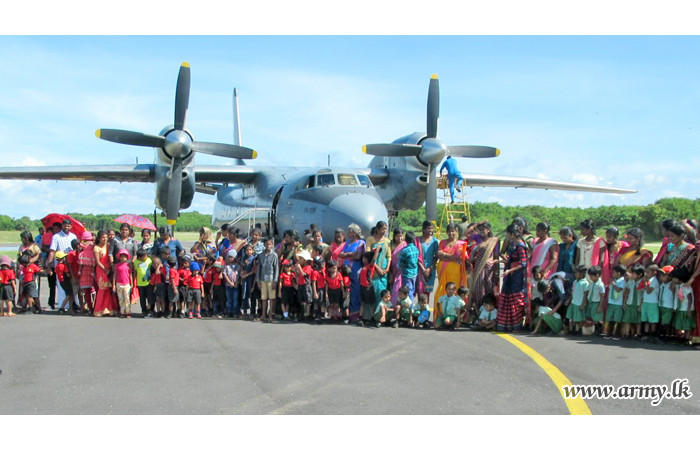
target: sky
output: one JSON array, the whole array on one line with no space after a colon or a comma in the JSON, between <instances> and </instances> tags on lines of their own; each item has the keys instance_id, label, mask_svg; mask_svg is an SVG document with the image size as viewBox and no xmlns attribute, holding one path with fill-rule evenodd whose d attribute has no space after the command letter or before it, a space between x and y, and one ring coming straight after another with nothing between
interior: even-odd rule
<instances>
[{"instance_id":1,"label":"sky","mask_svg":"<svg viewBox=\"0 0 700 450\"><path fill-rule=\"evenodd\" d=\"M501 156L490 160L458 159L461 172L523 176L636 189L638 194L622 195L498 188L470 188L468 200L512 205L579 206L647 204L664 197L700 198L700 151L700 37L686 36L367 36L0 36L0 136L0 166L112 164L152 163L155 155L151 149L119 145L95 138L97 128L118 128L155 134L173 122L175 86L180 63L187 61L193 70L187 126L200 141L233 143L232 92L235 86L239 94L243 145L256 149L260 156L251 165L325 166L329 154L334 166L366 167L372 158L360 152L364 144L388 142L416 131L425 131L427 89L432 73L440 75L440 138L449 145L486 145L501 148ZM51 212L115 213L145 213L154 209L154 186L149 184L7 181L0 181L0 214L39 218ZM212 212L214 198L198 193L189 211ZM196 164L231 164L227 159L197 154Z\"/></svg>"}]
</instances>

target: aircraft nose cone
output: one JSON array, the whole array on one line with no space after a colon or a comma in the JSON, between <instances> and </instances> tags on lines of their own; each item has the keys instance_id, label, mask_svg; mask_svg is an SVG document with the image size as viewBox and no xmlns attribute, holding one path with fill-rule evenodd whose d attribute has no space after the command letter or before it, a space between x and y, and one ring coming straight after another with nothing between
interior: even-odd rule
<instances>
[{"instance_id":1,"label":"aircraft nose cone","mask_svg":"<svg viewBox=\"0 0 700 450\"><path fill-rule=\"evenodd\" d=\"M360 226L362 230L362 234L366 237L370 236L370 229L375 226L378 221L383 221L388 223L388 216L387 211L383 203L378 199L370 195L362 193L351 193L337 197L330 202L324 222L332 227L340 227L346 230L349 224L354 223ZM333 236L335 228L324 230L324 236Z\"/></svg>"}]
</instances>

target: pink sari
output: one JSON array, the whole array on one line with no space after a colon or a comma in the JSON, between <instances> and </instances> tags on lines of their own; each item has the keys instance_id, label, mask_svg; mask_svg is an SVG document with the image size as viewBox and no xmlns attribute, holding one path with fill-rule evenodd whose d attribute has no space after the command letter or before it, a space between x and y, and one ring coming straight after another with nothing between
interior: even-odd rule
<instances>
[{"instance_id":1,"label":"pink sari","mask_svg":"<svg viewBox=\"0 0 700 450\"><path fill-rule=\"evenodd\" d=\"M345 242L338 244L334 240L330 246L330 252L331 254L330 259L335 261L338 263L338 267L344 266L344 259L339 257L339 255L343 250L345 246Z\"/></svg>"},{"instance_id":2,"label":"pink sari","mask_svg":"<svg viewBox=\"0 0 700 450\"><path fill-rule=\"evenodd\" d=\"M552 246L558 244L553 238L549 237L539 243L537 239L532 241L533 247L531 257L531 262L529 266L530 269L535 266L539 266L544 270L551 262L551 255L550 250ZM553 270L551 269L544 273L544 278L547 279L550 275L556 271L556 264ZM532 274L528 274L529 279Z\"/></svg>"},{"instance_id":3,"label":"pink sari","mask_svg":"<svg viewBox=\"0 0 700 450\"><path fill-rule=\"evenodd\" d=\"M392 252L392 259L390 267L390 280L392 281L391 296L391 303L395 306L398 300L398 291L402 286L402 281L401 270L398 266L399 260L399 254L407 245L405 241L402 241Z\"/></svg>"}]
</instances>

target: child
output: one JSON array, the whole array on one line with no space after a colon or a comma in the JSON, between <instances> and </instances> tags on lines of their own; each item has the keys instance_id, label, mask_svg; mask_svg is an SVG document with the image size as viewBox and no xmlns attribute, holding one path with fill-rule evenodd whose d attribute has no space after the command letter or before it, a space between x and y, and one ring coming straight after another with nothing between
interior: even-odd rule
<instances>
[{"instance_id":1,"label":"child","mask_svg":"<svg viewBox=\"0 0 700 450\"><path fill-rule=\"evenodd\" d=\"M177 314L177 303L179 299L179 288L180 282L179 273L177 269L177 261L174 256L170 256L167 261L167 266L166 289L167 300L166 305L168 308L168 312L165 318L173 318L173 316ZM181 312L180 318L184 318Z\"/></svg>"},{"instance_id":2,"label":"child","mask_svg":"<svg viewBox=\"0 0 700 450\"><path fill-rule=\"evenodd\" d=\"M445 289L447 293L438 299L438 314L435 328L438 330L443 328L454 327L454 329L459 329L461 325L461 312L466 304L459 296L455 295L457 289L455 282L448 282Z\"/></svg>"},{"instance_id":3,"label":"child","mask_svg":"<svg viewBox=\"0 0 700 450\"><path fill-rule=\"evenodd\" d=\"M178 291L179 302L178 307L180 313L180 317L184 319L185 313L188 309L188 289L187 280L192 275L188 265L192 262L192 257L189 255L181 255L178 267L179 282ZM191 315L191 311L189 311L189 315Z\"/></svg>"},{"instance_id":4,"label":"child","mask_svg":"<svg viewBox=\"0 0 700 450\"><path fill-rule=\"evenodd\" d=\"M122 249L118 251L116 257L118 262L115 263L114 268L112 281L113 286L113 290L116 294L120 305L120 318L131 318L131 270L129 262L130 256L129 250Z\"/></svg>"},{"instance_id":5,"label":"child","mask_svg":"<svg viewBox=\"0 0 700 450\"><path fill-rule=\"evenodd\" d=\"M407 286L409 289L409 297L413 302L415 290L415 284L418 273L419 249L414 245L415 239L415 234L409 231L405 235L406 246L399 254L399 259L398 266L401 270L402 286Z\"/></svg>"},{"instance_id":6,"label":"child","mask_svg":"<svg viewBox=\"0 0 700 450\"><path fill-rule=\"evenodd\" d=\"M543 270L540 265L535 265L531 271L531 297L532 301L537 300L543 301L543 297L542 293L537 290L537 286L538 282L543 280L544 276Z\"/></svg>"},{"instance_id":7,"label":"child","mask_svg":"<svg viewBox=\"0 0 700 450\"><path fill-rule=\"evenodd\" d=\"M627 270L630 276L625 288L623 300L623 313L622 324L623 322L622 338L626 339L630 337L630 332L632 329L632 325L634 325L634 337L638 337L640 332L640 318L641 302L639 301L642 295L642 292L639 286L645 273L643 266L640 264L636 264Z\"/></svg>"},{"instance_id":8,"label":"child","mask_svg":"<svg viewBox=\"0 0 700 450\"><path fill-rule=\"evenodd\" d=\"M5 316L14 317L13 308L13 301L17 292L15 272L11 268L13 263L7 255L3 255L0 259L0 315ZM3 312L3 304L6 305L7 313Z\"/></svg>"},{"instance_id":9,"label":"child","mask_svg":"<svg viewBox=\"0 0 700 450\"><path fill-rule=\"evenodd\" d=\"M581 265L575 269L575 281L573 287L572 296L573 297L566 302L567 310L567 319L569 319L569 331L572 332L581 330L583 323L586 319L586 314L585 310L589 284L586 279L587 270L585 266Z\"/></svg>"},{"instance_id":10,"label":"child","mask_svg":"<svg viewBox=\"0 0 700 450\"><path fill-rule=\"evenodd\" d=\"M380 295L381 299L375 309L374 318L376 327L380 328L382 324L391 323L396 321L395 316L394 309L391 302L391 292L385 289L381 291Z\"/></svg>"},{"instance_id":11,"label":"child","mask_svg":"<svg viewBox=\"0 0 700 450\"><path fill-rule=\"evenodd\" d=\"M689 345L691 331L696 327L694 301L692 287L686 284L690 278L690 273L685 267L681 267L674 270L671 275L675 289L678 306L674 320L674 327L677 332L682 332L681 337L686 345Z\"/></svg>"},{"instance_id":12,"label":"child","mask_svg":"<svg viewBox=\"0 0 700 450\"><path fill-rule=\"evenodd\" d=\"M35 314L39 314L42 313L37 286L37 284L34 278L34 274L38 274L42 272L42 269L34 263L30 263L30 259L28 255L24 254L17 260L22 269L22 296L24 297L27 307L26 314L30 311Z\"/></svg>"},{"instance_id":13,"label":"child","mask_svg":"<svg viewBox=\"0 0 700 450\"><path fill-rule=\"evenodd\" d=\"M200 265L196 262L191 262L189 266L191 274L186 282L188 289L187 293L188 297L189 319L193 319L193 310L196 310L196 315L197 319L201 319L201 307L202 299L204 296L204 283L203 278L200 273Z\"/></svg>"},{"instance_id":14,"label":"child","mask_svg":"<svg viewBox=\"0 0 700 450\"><path fill-rule=\"evenodd\" d=\"M140 300L141 310L143 318L153 318L155 298L153 294L153 289L150 283L150 268L153 263L146 250L140 248L136 254L136 258L133 262L134 285L138 289Z\"/></svg>"},{"instance_id":15,"label":"child","mask_svg":"<svg viewBox=\"0 0 700 450\"><path fill-rule=\"evenodd\" d=\"M620 265L615 265L612 270L613 278L609 287L608 300L608 306L602 336L607 339L620 340L619 335L617 335L618 325L621 323L623 315L623 293L626 283L624 277L626 270L624 266ZM614 324L610 334L610 323Z\"/></svg>"},{"instance_id":16,"label":"child","mask_svg":"<svg viewBox=\"0 0 700 450\"><path fill-rule=\"evenodd\" d=\"M603 304L605 296L605 286L601 279L602 269L598 266L591 266L587 272L590 280L589 285L589 289L587 299L587 306L586 317L595 323L595 326L600 333L600 327L604 321Z\"/></svg>"},{"instance_id":17,"label":"child","mask_svg":"<svg viewBox=\"0 0 700 450\"><path fill-rule=\"evenodd\" d=\"M220 257L213 265L212 288L212 292L211 296L215 314L218 319L223 319L226 300L226 294L223 275L223 262Z\"/></svg>"},{"instance_id":18,"label":"child","mask_svg":"<svg viewBox=\"0 0 700 450\"><path fill-rule=\"evenodd\" d=\"M244 319L251 319L255 314L255 305L250 302L253 300L253 295L255 272L255 257L253 245L248 244L244 246L243 251L244 255L241 261L240 283L241 285L240 301Z\"/></svg>"},{"instance_id":19,"label":"child","mask_svg":"<svg viewBox=\"0 0 700 450\"><path fill-rule=\"evenodd\" d=\"M257 256L256 281L260 290L260 298L262 306L261 316L261 320L265 320L267 315L269 322L274 322L275 304L277 288L277 284L279 276L279 266L280 260L274 252L274 239L268 238L265 242L265 251ZM268 301L269 303L269 312L268 309Z\"/></svg>"},{"instance_id":20,"label":"child","mask_svg":"<svg viewBox=\"0 0 700 450\"><path fill-rule=\"evenodd\" d=\"M289 306L296 295L295 289L294 288L295 276L292 272L292 262L286 259L282 261L282 270L279 276L278 296L280 300L282 311L282 320L286 321L290 320L289 313Z\"/></svg>"},{"instance_id":21,"label":"child","mask_svg":"<svg viewBox=\"0 0 700 450\"><path fill-rule=\"evenodd\" d=\"M165 279L167 273L162 261L159 257L154 256L152 259L152 264L149 272L150 284L152 287L155 300L155 314L157 318L165 317L165 300L167 296L167 287L165 283Z\"/></svg>"},{"instance_id":22,"label":"child","mask_svg":"<svg viewBox=\"0 0 700 450\"><path fill-rule=\"evenodd\" d=\"M398 301L395 307L395 316L397 320L391 326L397 329L402 321L411 327L413 324L412 309L413 303L409 296L409 287L404 285L398 290Z\"/></svg>"},{"instance_id":23,"label":"child","mask_svg":"<svg viewBox=\"0 0 700 450\"><path fill-rule=\"evenodd\" d=\"M473 321L469 313L469 290L466 286L462 286L457 289L457 295L464 301L466 306L463 310L461 320L462 323L467 323L469 327Z\"/></svg>"},{"instance_id":24,"label":"child","mask_svg":"<svg viewBox=\"0 0 700 450\"><path fill-rule=\"evenodd\" d=\"M240 317L239 290L238 289L240 269L236 258L237 254L235 250L231 248L226 255L226 265L223 271L225 286L226 303L225 312L231 318L239 319Z\"/></svg>"},{"instance_id":25,"label":"child","mask_svg":"<svg viewBox=\"0 0 700 450\"><path fill-rule=\"evenodd\" d=\"M313 261L313 271L311 277L312 288L315 318L317 324L320 323L326 312L326 306L325 302L326 298L326 284L325 279L326 275L325 266L325 260L320 256L316 256ZM314 246L315 249L318 246Z\"/></svg>"},{"instance_id":26,"label":"child","mask_svg":"<svg viewBox=\"0 0 700 450\"><path fill-rule=\"evenodd\" d=\"M84 309L84 303L81 296L80 282L80 278L78 274L80 269L78 258L78 253L80 249L80 243L77 239L71 240L71 251L67 253L66 260L66 264L69 269L72 293L74 301L71 306L71 312L81 313Z\"/></svg>"},{"instance_id":27,"label":"child","mask_svg":"<svg viewBox=\"0 0 700 450\"><path fill-rule=\"evenodd\" d=\"M641 306L641 315L640 319L644 326L644 335L641 340L647 340L652 343L657 343L655 336L656 334L657 324L659 321L659 283L657 277L658 266L655 264L649 264L645 270L645 274L643 296L643 300Z\"/></svg>"},{"instance_id":28,"label":"child","mask_svg":"<svg viewBox=\"0 0 700 450\"><path fill-rule=\"evenodd\" d=\"M481 310L476 327L477 330L493 330L496 328L497 318L497 310L495 307L495 297L492 293L488 293L483 297Z\"/></svg>"},{"instance_id":29,"label":"child","mask_svg":"<svg viewBox=\"0 0 700 450\"><path fill-rule=\"evenodd\" d=\"M338 272L338 263L334 260L330 260L328 263L326 279L327 291L326 297L330 308L329 316L332 321L338 321L341 317L341 306L343 302L345 287L342 275Z\"/></svg>"},{"instance_id":30,"label":"child","mask_svg":"<svg viewBox=\"0 0 700 450\"><path fill-rule=\"evenodd\" d=\"M350 322L350 300L351 281L350 276L352 271L350 267L346 265L340 268L340 273L342 277L343 281L344 290L343 295L343 324L348 325Z\"/></svg>"},{"instance_id":31,"label":"child","mask_svg":"<svg viewBox=\"0 0 700 450\"><path fill-rule=\"evenodd\" d=\"M430 321L429 298L427 294L423 293L418 295L418 305L414 307L413 312L413 326L425 329L430 329Z\"/></svg>"},{"instance_id":32,"label":"child","mask_svg":"<svg viewBox=\"0 0 700 450\"><path fill-rule=\"evenodd\" d=\"M73 306L74 300L69 266L66 263L66 253L62 251L57 251L55 254L55 258L57 262L54 271L58 282L65 293L65 298L59 308L58 314L63 314L66 312L73 314Z\"/></svg>"},{"instance_id":33,"label":"child","mask_svg":"<svg viewBox=\"0 0 700 450\"><path fill-rule=\"evenodd\" d=\"M363 263L364 265L360 272L359 276L361 293L361 303L359 317L356 326L363 326L365 321L370 321L374 310L375 294L372 282L372 277L374 276L375 266L373 262L374 254L373 252L365 252L363 256Z\"/></svg>"},{"instance_id":34,"label":"child","mask_svg":"<svg viewBox=\"0 0 700 450\"><path fill-rule=\"evenodd\" d=\"M672 336L671 329L674 313L677 307L674 287L672 280L671 274L675 268L672 266L666 266L660 269L660 277L661 281L659 298L660 304L660 324L661 324L659 332L661 338L665 339Z\"/></svg>"},{"instance_id":35,"label":"child","mask_svg":"<svg viewBox=\"0 0 700 450\"><path fill-rule=\"evenodd\" d=\"M93 295L96 282L94 274L96 262L94 254L94 240L93 236L89 231L85 231L81 237L80 251L78 254L78 263L79 267L78 274L80 286L80 290L82 293L83 301L91 316L94 312L94 304Z\"/></svg>"},{"instance_id":36,"label":"child","mask_svg":"<svg viewBox=\"0 0 700 450\"><path fill-rule=\"evenodd\" d=\"M551 308L546 306L539 300L533 300L533 306L536 312L537 322L532 335L534 335L544 326L549 328L553 334L559 333L562 330L563 326L561 315L557 313Z\"/></svg>"},{"instance_id":37,"label":"child","mask_svg":"<svg viewBox=\"0 0 700 450\"><path fill-rule=\"evenodd\" d=\"M297 288L297 299L300 309L298 319L302 319L303 314L303 321L309 321L311 317L312 289L311 286L311 275L313 270L311 266L311 256L309 252L304 249L296 254L297 261L294 267L296 276Z\"/></svg>"},{"instance_id":38,"label":"child","mask_svg":"<svg viewBox=\"0 0 700 450\"><path fill-rule=\"evenodd\" d=\"M208 255L207 257L205 266L200 269L201 270L204 282L205 295L203 299L203 308L205 308L205 317L212 317L214 310L212 295L213 289L213 282L215 270L213 266L217 259L212 255Z\"/></svg>"}]
</instances>

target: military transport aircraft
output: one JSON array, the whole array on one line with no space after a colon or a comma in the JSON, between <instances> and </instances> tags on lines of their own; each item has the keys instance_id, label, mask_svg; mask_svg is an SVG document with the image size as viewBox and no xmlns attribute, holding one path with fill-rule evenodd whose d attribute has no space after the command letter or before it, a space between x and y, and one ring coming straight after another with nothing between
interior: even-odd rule
<instances>
[{"instance_id":1,"label":"military transport aircraft","mask_svg":"<svg viewBox=\"0 0 700 450\"><path fill-rule=\"evenodd\" d=\"M366 236L378 220L388 221L389 215L407 209L418 210L425 201L427 220L435 220L437 199L436 168L446 156L482 158L499 156L497 148L480 146L448 146L438 138L439 106L439 87L437 74L430 78L427 107L427 132L408 135L388 144L371 144L363 147L363 152L374 156L367 168L247 166L243 160L256 158L257 151L241 146L237 102L235 110L236 144L197 142L192 132L185 127L190 91L190 65L184 62L180 68L176 88L174 124L166 127L157 135L122 130L102 129L95 131L98 138L122 144L156 148L156 164L0 168L0 179L108 181L121 182L147 182L156 184L156 205L163 210L170 225L175 225L180 210L189 207L196 191L216 196L212 222L216 226L226 223L238 224L245 234L249 227L242 224L261 223L266 225L273 236L278 236L286 229L303 230L313 223L317 224L326 236L332 236L335 229L357 222ZM491 175L463 174L465 186L514 187L616 193L635 193L631 190L537 179ZM234 159L237 165L195 165L195 153L203 153Z\"/></svg>"}]
</instances>

